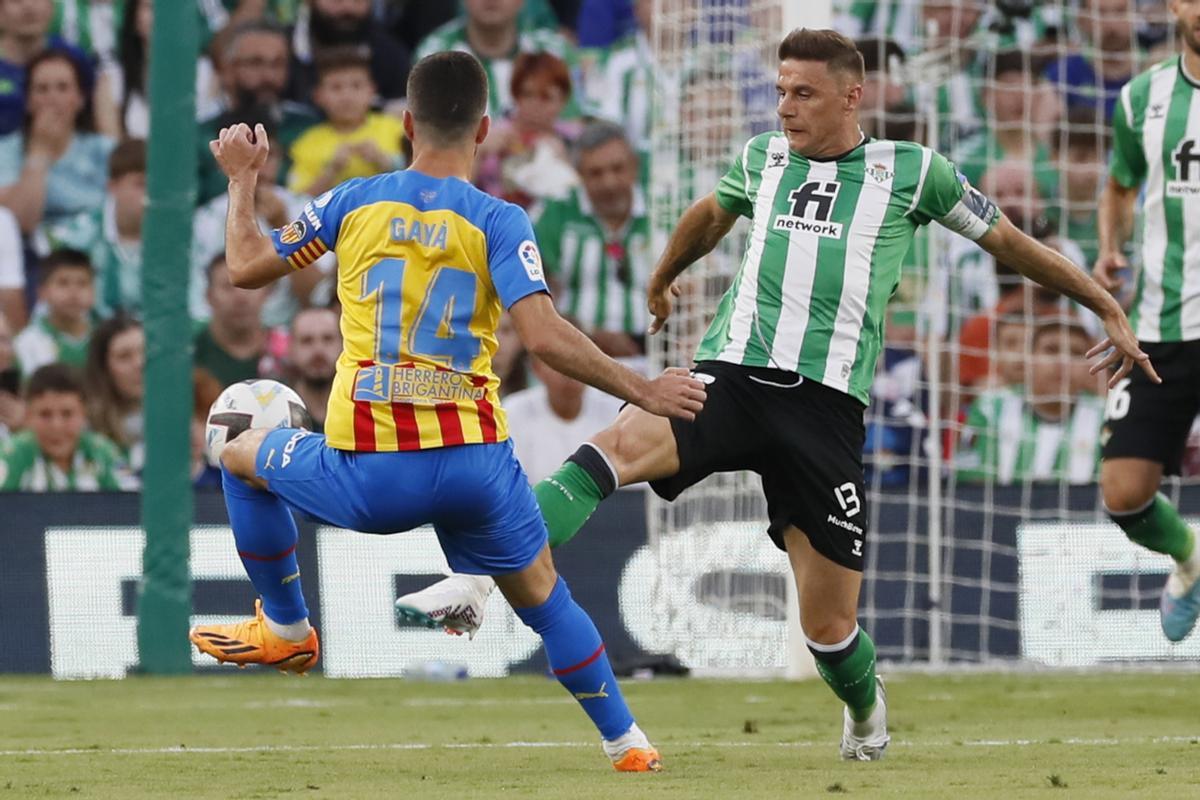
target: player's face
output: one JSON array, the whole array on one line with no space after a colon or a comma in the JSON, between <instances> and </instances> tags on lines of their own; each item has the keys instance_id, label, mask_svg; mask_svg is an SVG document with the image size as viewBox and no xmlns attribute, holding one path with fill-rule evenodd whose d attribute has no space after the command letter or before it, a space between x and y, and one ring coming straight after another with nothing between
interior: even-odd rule
<instances>
[{"instance_id":1,"label":"player's face","mask_svg":"<svg viewBox=\"0 0 1200 800\"><path fill-rule=\"evenodd\" d=\"M272 33L249 33L242 36L237 42L237 48L231 57L230 65L233 87L235 91L253 96L254 100L261 103L273 103L277 101L286 86L288 70L288 42L283 36Z\"/></svg>"},{"instance_id":2,"label":"player's face","mask_svg":"<svg viewBox=\"0 0 1200 800\"><path fill-rule=\"evenodd\" d=\"M524 0L465 0L464 4L467 16L478 24L490 27L502 26L514 23L524 4Z\"/></svg>"},{"instance_id":3,"label":"player's face","mask_svg":"<svg viewBox=\"0 0 1200 800\"><path fill-rule=\"evenodd\" d=\"M86 415L82 398L74 393L49 391L31 399L27 408L27 425L32 430L42 452L51 461L62 463L70 460L73 456L86 422Z\"/></svg>"},{"instance_id":4,"label":"player's face","mask_svg":"<svg viewBox=\"0 0 1200 800\"><path fill-rule=\"evenodd\" d=\"M322 77L314 94L314 100L331 121L338 123L358 123L364 121L369 112L375 90L370 74L366 69L355 68L334 71Z\"/></svg>"},{"instance_id":5,"label":"player's face","mask_svg":"<svg viewBox=\"0 0 1200 800\"><path fill-rule=\"evenodd\" d=\"M337 316L334 312L322 309L302 312L295 317L290 344L289 360L300 376L307 381L317 383L321 382L328 383L334 376L336 362L342 350L342 341Z\"/></svg>"},{"instance_id":6,"label":"player's face","mask_svg":"<svg viewBox=\"0 0 1200 800\"><path fill-rule=\"evenodd\" d=\"M1177 28L1187 47L1194 53L1200 54L1200 0L1171 0L1170 8L1177 20Z\"/></svg>"},{"instance_id":7,"label":"player's face","mask_svg":"<svg viewBox=\"0 0 1200 800\"><path fill-rule=\"evenodd\" d=\"M130 328L114 336L110 342L106 362L106 367L117 391L124 399L131 400L140 399L144 392L143 374L145 341L143 329L139 326Z\"/></svg>"},{"instance_id":8,"label":"player's face","mask_svg":"<svg viewBox=\"0 0 1200 800\"><path fill-rule=\"evenodd\" d=\"M53 0L0 0L0 18L3 22L3 29L16 36L29 37L44 35L48 31L54 12Z\"/></svg>"},{"instance_id":9,"label":"player's face","mask_svg":"<svg viewBox=\"0 0 1200 800\"><path fill-rule=\"evenodd\" d=\"M804 156L822 157L836 155L843 149L841 134L849 117L856 116L862 93L861 85L837 72L831 72L824 62L787 59L780 64L777 86L778 101L777 112L792 150Z\"/></svg>"},{"instance_id":10,"label":"player's face","mask_svg":"<svg viewBox=\"0 0 1200 800\"><path fill-rule=\"evenodd\" d=\"M51 111L73 119L84 106L84 97L78 84L75 71L64 58L56 58L39 64L29 78L27 104L30 115L37 116L40 112Z\"/></svg>"},{"instance_id":11,"label":"player's face","mask_svg":"<svg viewBox=\"0 0 1200 800\"><path fill-rule=\"evenodd\" d=\"M45 302L53 319L62 322L82 320L87 316L94 302L94 282L91 272L85 269L67 267L58 269L48 277L39 290L39 295Z\"/></svg>"},{"instance_id":12,"label":"player's face","mask_svg":"<svg viewBox=\"0 0 1200 800\"><path fill-rule=\"evenodd\" d=\"M598 216L605 220L622 221L627 219L632 209L634 188L637 177L637 158L625 141L614 139L582 155L579 160L578 171L588 197Z\"/></svg>"}]
</instances>

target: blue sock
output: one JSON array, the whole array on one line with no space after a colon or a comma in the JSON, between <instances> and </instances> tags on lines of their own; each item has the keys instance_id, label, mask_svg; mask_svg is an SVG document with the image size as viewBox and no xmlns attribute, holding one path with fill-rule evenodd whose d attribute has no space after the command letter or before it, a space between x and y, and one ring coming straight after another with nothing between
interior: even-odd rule
<instances>
[{"instance_id":1,"label":"blue sock","mask_svg":"<svg viewBox=\"0 0 1200 800\"><path fill-rule=\"evenodd\" d=\"M550 666L559 682L575 697L596 726L604 739L614 739L624 734L634 724L634 719L622 696L599 633L587 613L575 603L565 582L560 577L550 595L542 605L531 608L513 609L523 622L542 637Z\"/></svg>"},{"instance_id":2,"label":"blue sock","mask_svg":"<svg viewBox=\"0 0 1200 800\"><path fill-rule=\"evenodd\" d=\"M295 551L298 539L298 531L290 510L282 500L268 492L253 488L222 467L222 482L227 509L239 556L252 583L262 598L264 614L279 624L298 622L308 617L308 610L303 596Z\"/></svg>"}]
</instances>

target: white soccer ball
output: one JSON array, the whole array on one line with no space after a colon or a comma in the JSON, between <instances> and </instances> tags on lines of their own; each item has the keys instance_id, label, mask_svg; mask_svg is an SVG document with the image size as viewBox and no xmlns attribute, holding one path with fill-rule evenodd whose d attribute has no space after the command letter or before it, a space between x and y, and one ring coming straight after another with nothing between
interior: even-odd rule
<instances>
[{"instance_id":1,"label":"white soccer ball","mask_svg":"<svg viewBox=\"0 0 1200 800\"><path fill-rule=\"evenodd\" d=\"M232 384L224 390L210 408L206 426L206 452L210 464L220 467L220 457L227 443L248 429L272 429L288 427L312 429L312 419L302 399L294 390L274 380L254 379Z\"/></svg>"}]
</instances>

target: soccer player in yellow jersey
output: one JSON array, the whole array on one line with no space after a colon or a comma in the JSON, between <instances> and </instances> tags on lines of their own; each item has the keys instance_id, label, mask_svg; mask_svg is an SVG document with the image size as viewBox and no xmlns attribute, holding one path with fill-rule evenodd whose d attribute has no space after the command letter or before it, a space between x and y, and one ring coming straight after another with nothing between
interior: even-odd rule
<instances>
[{"instance_id":1,"label":"soccer player in yellow jersey","mask_svg":"<svg viewBox=\"0 0 1200 800\"><path fill-rule=\"evenodd\" d=\"M223 131L210 147L229 180L227 251L231 280L240 287L260 287L309 264L329 249L336 251L343 341L323 436L299 429L249 430L231 441L222 452L224 491L238 552L260 597L255 618L238 624L194 627L192 643L223 662L268 664L303 673L318 659L317 635L308 623L295 554L297 534L289 506L344 529L391 534L432 522L449 563L456 571L492 576L520 618L543 638L550 667L599 728L605 751L619 771L658 770L660 758L636 724L621 695L597 629L555 572L539 507L512 449L491 363L501 309L506 307L525 346L550 366L654 413L690 419L702 408L705 387L681 369L650 381L607 358L586 337L557 315L545 287L541 261L529 220L520 208L484 194L467 183L477 148L488 133L486 73L472 55L446 51L425 58L410 72L405 131L415 147L411 169L348 181L309 203L297 220L265 237L256 227L253 202L257 169L269 152L264 129L239 125Z\"/></svg>"}]
</instances>

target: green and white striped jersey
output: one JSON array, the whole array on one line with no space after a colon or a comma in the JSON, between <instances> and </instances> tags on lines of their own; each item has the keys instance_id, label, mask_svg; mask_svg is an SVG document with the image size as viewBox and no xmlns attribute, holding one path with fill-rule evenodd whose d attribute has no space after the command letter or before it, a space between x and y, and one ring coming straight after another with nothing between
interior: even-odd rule
<instances>
[{"instance_id":1,"label":"green and white striped jersey","mask_svg":"<svg viewBox=\"0 0 1200 800\"><path fill-rule=\"evenodd\" d=\"M58 466L45 458L33 433L27 431L17 434L0 446L0 491L29 491L33 492L74 491L122 491L135 490L138 484L137 479L128 473L122 464L116 446L103 436L91 431L83 431L76 447L69 471L64 471Z\"/></svg>"},{"instance_id":2,"label":"green and white striped jersey","mask_svg":"<svg viewBox=\"0 0 1200 800\"><path fill-rule=\"evenodd\" d=\"M716 198L722 207L752 220L742 264L698 350L696 360L718 360L749 366L772 367L796 372L866 403L883 337L886 304L899 284L901 265L919 227L933 220L974 241L985 235L1001 217L997 208L967 182L944 156L916 143L868 140L835 160L815 160L793 153L783 132L772 132L753 137L716 188Z\"/></svg>"},{"instance_id":3,"label":"green and white striped jersey","mask_svg":"<svg viewBox=\"0 0 1200 800\"><path fill-rule=\"evenodd\" d=\"M1130 318L1139 340L1153 342L1200 340L1200 216L1200 80L1186 75L1180 56L1175 56L1140 74L1122 88L1112 119L1114 142L1109 173L1116 182L1131 189L1145 183L1141 264L1135 300Z\"/></svg>"},{"instance_id":4,"label":"green and white striped jersey","mask_svg":"<svg viewBox=\"0 0 1200 800\"><path fill-rule=\"evenodd\" d=\"M489 83L488 113L495 117L503 116L513 108L510 85L514 63L517 56L524 53L548 52L565 61L571 74L573 87L581 85L577 50L569 41L555 30L540 28L524 29L520 31L514 53L502 58L487 58L475 52L468 41L466 22L461 16L432 31L418 46L415 56L415 61L437 52L453 50L471 53L483 64ZM563 114L563 118L570 119L578 118L581 114L577 93L573 93Z\"/></svg>"},{"instance_id":5,"label":"green and white striped jersey","mask_svg":"<svg viewBox=\"0 0 1200 800\"><path fill-rule=\"evenodd\" d=\"M631 217L622 230L611 235L595 215L585 191L577 188L564 200L547 202L537 216L534 228L547 272L560 282L557 307L576 318L585 329L623 332L635 337L644 335L648 323L645 296L646 285L652 262L649 239L649 223L644 196L640 188L635 188Z\"/></svg>"},{"instance_id":6,"label":"green and white striped jersey","mask_svg":"<svg viewBox=\"0 0 1200 800\"><path fill-rule=\"evenodd\" d=\"M1060 421L1048 421L1036 415L1021 393L1021 387L1005 387L983 394L975 400L968 412L962 442L956 458L956 474L960 481L994 481L1000 484L1010 484L1017 481L1062 480L1076 484L1092 482L1096 477L1100 451L1100 430L1104 413L1104 402L1093 394L1082 394L1075 398L1069 416Z\"/></svg>"},{"instance_id":7,"label":"green and white striped jersey","mask_svg":"<svg viewBox=\"0 0 1200 800\"><path fill-rule=\"evenodd\" d=\"M622 125L635 148L642 153L648 153L651 145L650 136L652 117L652 96L655 89L655 70L652 49L644 33L639 31L608 47L588 50L581 55L584 66L584 90L590 104L599 116ZM667 92L671 87L662 87Z\"/></svg>"}]
</instances>

